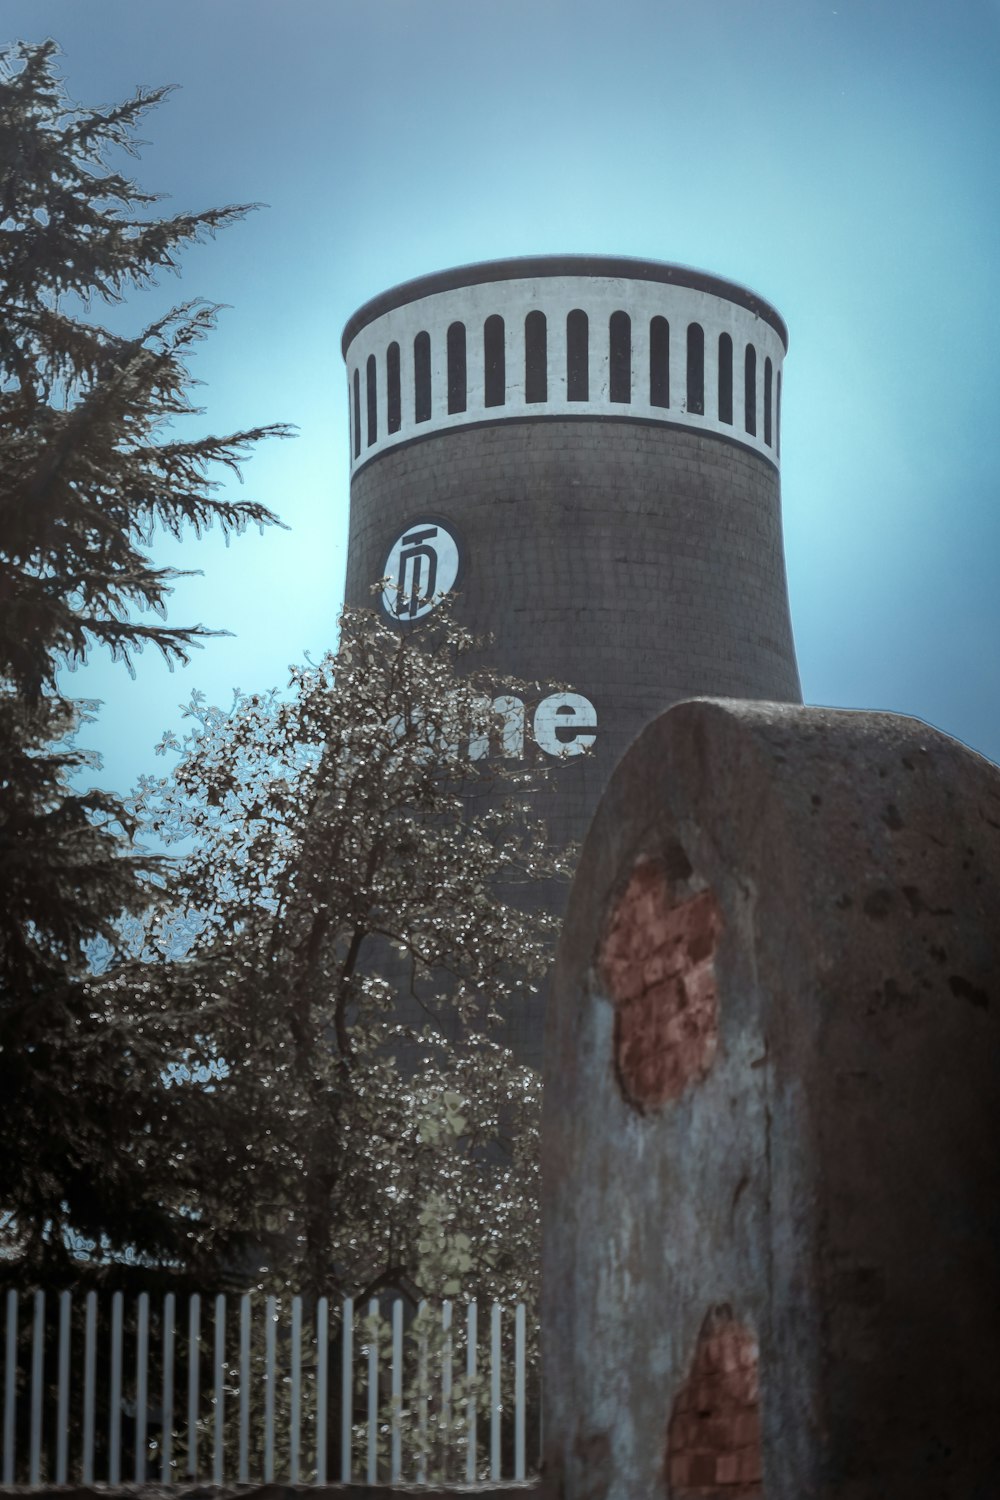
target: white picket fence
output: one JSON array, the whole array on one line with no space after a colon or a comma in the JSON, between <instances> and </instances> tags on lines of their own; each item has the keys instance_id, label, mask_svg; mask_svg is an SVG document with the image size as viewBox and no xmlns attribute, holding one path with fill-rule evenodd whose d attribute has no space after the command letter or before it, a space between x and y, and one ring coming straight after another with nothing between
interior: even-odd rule
<instances>
[{"instance_id":1,"label":"white picket fence","mask_svg":"<svg viewBox=\"0 0 1000 1500\"><path fill-rule=\"evenodd\" d=\"M523 1480L534 1467L527 1459L529 1432L533 1454L540 1438L538 1392L527 1334L525 1308L492 1306L481 1321L477 1304L405 1307L403 1302L355 1304L247 1294L179 1299L175 1295L13 1292L7 1291L1 1472L4 1485L213 1482L318 1484L364 1478L368 1484Z\"/></svg>"}]
</instances>

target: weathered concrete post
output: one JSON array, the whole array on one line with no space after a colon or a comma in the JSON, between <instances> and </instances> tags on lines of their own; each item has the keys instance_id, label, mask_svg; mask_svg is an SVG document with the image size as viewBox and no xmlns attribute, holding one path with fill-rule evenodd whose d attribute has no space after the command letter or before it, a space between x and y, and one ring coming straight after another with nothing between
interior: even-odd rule
<instances>
[{"instance_id":1,"label":"weathered concrete post","mask_svg":"<svg viewBox=\"0 0 1000 1500\"><path fill-rule=\"evenodd\" d=\"M546 1486L567 1500L766 1496L768 1500L981 1500L1000 1494L1000 923L1000 769L913 718L732 701L694 700L672 708L647 728L616 770L587 839L558 956L546 1038L544 1292Z\"/></svg>"}]
</instances>

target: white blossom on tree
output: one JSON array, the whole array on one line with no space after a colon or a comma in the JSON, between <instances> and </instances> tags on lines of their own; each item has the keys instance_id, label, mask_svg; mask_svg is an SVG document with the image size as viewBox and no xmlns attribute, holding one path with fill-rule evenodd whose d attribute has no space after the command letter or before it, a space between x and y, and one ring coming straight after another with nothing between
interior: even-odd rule
<instances>
[{"instance_id":1,"label":"white blossom on tree","mask_svg":"<svg viewBox=\"0 0 1000 1500\"><path fill-rule=\"evenodd\" d=\"M133 940L154 986L170 991L172 1011L189 1014L200 1067L215 1058L224 1064L213 1086L233 1126L201 1214L250 1228L269 1274L311 1290L361 1296L388 1284L428 1295L532 1296L537 1272L539 1078L515 1063L494 1032L513 995L540 988L557 927L538 899L539 883L568 876L569 855L553 852L529 804L543 768L503 759L492 699L501 691L529 692L529 687L472 667L482 647L452 622L445 606L425 625L400 633L370 611L345 612L338 653L293 672L290 695L239 695L225 714L192 700L187 737L166 736L159 749L180 755L173 775L141 784L133 809L153 836L186 847L161 922L189 922L186 956L170 959L155 922ZM493 738L494 755L471 760L468 741Z\"/></svg>"}]
</instances>

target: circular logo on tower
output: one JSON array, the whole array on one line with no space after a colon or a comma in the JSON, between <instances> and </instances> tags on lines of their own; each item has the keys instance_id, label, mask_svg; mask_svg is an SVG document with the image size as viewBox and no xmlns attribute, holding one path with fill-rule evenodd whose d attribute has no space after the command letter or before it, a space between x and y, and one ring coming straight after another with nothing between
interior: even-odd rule
<instances>
[{"instance_id":1,"label":"circular logo on tower","mask_svg":"<svg viewBox=\"0 0 1000 1500\"><path fill-rule=\"evenodd\" d=\"M386 580L381 597L384 610L394 620L409 622L427 614L456 587L461 569L461 552L455 536L437 519L423 518L411 523L395 540L389 550L382 568L381 577Z\"/></svg>"}]
</instances>

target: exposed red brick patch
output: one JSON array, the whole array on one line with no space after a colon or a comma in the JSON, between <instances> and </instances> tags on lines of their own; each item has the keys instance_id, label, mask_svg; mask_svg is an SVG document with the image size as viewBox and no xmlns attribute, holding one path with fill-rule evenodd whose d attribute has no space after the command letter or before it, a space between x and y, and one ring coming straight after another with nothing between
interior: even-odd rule
<instances>
[{"instance_id":1,"label":"exposed red brick patch","mask_svg":"<svg viewBox=\"0 0 1000 1500\"><path fill-rule=\"evenodd\" d=\"M758 1345L754 1333L734 1320L729 1307L724 1305L710 1311L700 1333L688 1379L677 1394L669 1420L665 1468L670 1500L761 1500L762 1478L759 1411Z\"/></svg>"},{"instance_id":2,"label":"exposed red brick patch","mask_svg":"<svg viewBox=\"0 0 1000 1500\"><path fill-rule=\"evenodd\" d=\"M721 920L716 900L710 889L691 894L684 888L678 899L662 867L650 860L638 864L614 911L601 948L599 961L603 980L615 1007L615 1063L622 1090L629 1102L641 1110L654 1109L679 1096L687 1085L703 1078L712 1064L717 1044L717 1013L714 956Z\"/></svg>"}]
</instances>

